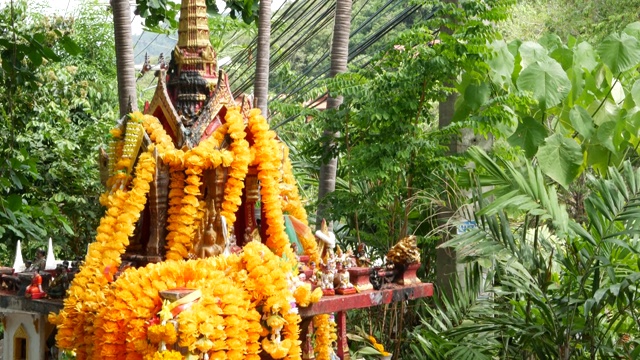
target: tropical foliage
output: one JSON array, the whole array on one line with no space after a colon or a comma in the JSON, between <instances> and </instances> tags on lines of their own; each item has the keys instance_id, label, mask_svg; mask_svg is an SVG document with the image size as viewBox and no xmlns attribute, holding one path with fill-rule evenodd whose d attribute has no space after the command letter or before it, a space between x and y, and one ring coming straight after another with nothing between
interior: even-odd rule
<instances>
[{"instance_id":1,"label":"tropical foliage","mask_svg":"<svg viewBox=\"0 0 640 360\"><path fill-rule=\"evenodd\" d=\"M457 160L448 156L450 139L465 122L446 129L439 129L435 111L437 104L450 89L446 84L461 72L481 66L483 57L488 55L490 50L485 44L488 39L497 39L498 35L488 23L505 17L508 1L490 1L484 8L468 4L460 8L449 6L441 7L431 20L415 22L411 28L403 32L361 71L347 73L325 82L327 88L317 89L318 94L327 89L332 96L344 96L344 103L339 109L322 111L290 107L281 103L271 105L275 110L283 113L299 111L307 117L297 120L306 122L309 133L295 132L295 143L305 157L319 161L324 156L338 156L340 160L336 191L327 198L331 211L330 218L344 222L346 232L342 236L349 242L363 241L383 253L400 238L411 233L423 234L422 242L433 227L425 218L433 216L433 197L445 189L448 172L457 169ZM327 133L339 134L330 154L326 154L317 140ZM435 32L444 22L446 18L455 18L452 35ZM299 124L295 122L290 129L299 129Z\"/></svg>"},{"instance_id":2,"label":"tropical foliage","mask_svg":"<svg viewBox=\"0 0 640 360\"><path fill-rule=\"evenodd\" d=\"M1 149L0 185L0 263L10 265L17 240L21 240L27 251L25 256L32 256L35 248L46 244L47 238L52 237L61 255L70 258L83 253L95 229L100 210L97 200L100 186L97 168L97 153L108 127L115 115L113 105L116 98L112 39L105 35L110 33L109 14L98 8L87 7L77 19L58 17L47 17L29 10L25 1L19 1L0 9L0 21L5 25L0 35L0 50L2 54L2 74L0 81L2 109L0 127Z\"/></svg>"},{"instance_id":3,"label":"tropical foliage","mask_svg":"<svg viewBox=\"0 0 640 360\"><path fill-rule=\"evenodd\" d=\"M437 299L422 328L414 333L416 342L411 349L434 359L459 359L525 358L546 359L608 358L635 359L640 353L638 342L638 306L637 283L640 278L638 237L640 233L636 220L640 212L639 189L640 171L627 160L619 168L609 167L606 177L590 177L588 183L591 192L585 202L588 217L583 224L570 218L564 205L559 201L555 186L547 183L539 167L528 166L518 169L508 161L496 162L480 149L473 149L469 154L480 170L469 173L469 183L474 187L478 228L467 232L443 245L455 248L459 257L468 265L468 275L451 298L441 297ZM489 184L494 188L488 192L481 189Z\"/></svg>"},{"instance_id":4,"label":"tropical foliage","mask_svg":"<svg viewBox=\"0 0 640 360\"><path fill-rule=\"evenodd\" d=\"M611 34L596 46L572 38L566 46L556 35L547 35L538 42L514 42L507 44L500 39L491 43L493 53L485 60L489 71L468 73L458 88L461 95L458 99L456 118L461 119L471 118L481 124L500 116L503 124L500 135L507 137L510 144L521 148L529 159L536 158L545 174L566 187L586 169L592 169L604 174L608 166L620 164L623 159L637 148L639 124L637 119L640 84L636 84L635 71L640 60L640 23L632 23L621 32Z\"/></svg>"}]
</instances>

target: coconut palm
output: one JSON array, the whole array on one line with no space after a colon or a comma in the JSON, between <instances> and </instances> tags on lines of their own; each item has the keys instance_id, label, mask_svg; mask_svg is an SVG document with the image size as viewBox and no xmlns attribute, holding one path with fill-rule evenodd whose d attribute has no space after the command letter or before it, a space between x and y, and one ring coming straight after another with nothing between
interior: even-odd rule
<instances>
[{"instance_id":1,"label":"coconut palm","mask_svg":"<svg viewBox=\"0 0 640 360\"><path fill-rule=\"evenodd\" d=\"M348 59L349 47L348 48L351 23L352 0L337 0L336 5L334 28L331 51L331 64L329 77L335 77L337 74L346 72ZM330 131L325 131L324 136L326 158L320 168L318 197L319 201L317 215L317 219L321 219L325 217L326 204L322 202L325 196L335 190L335 185L337 165L337 158L331 154L332 138L336 135ZM336 109L342 104L342 96L332 97L330 96L327 101L327 110ZM319 226L320 222L319 220L316 225Z\"/></svg>"},{"instance_id":2,"label":"coconut palm","mask_svg":"<svg viewBox=\"0 0 640 360\"><path fill-rule=\"evenodd\" d=\"M268 97L269 75L270 47L271 19L271 0L261 0L259 9L258 22L257 54L254 90L254 94L257 100L257 107L261 110L265 117L268 117L268 109L267 105Z\"/></svg>"},{"instance_id":3,"label":"coconut palm","mask_svg":"<svg viewBox=\"0 0 640 360\"><path fill-rule=\"evenodd\" d=\"M120 115L121 117L127 114L131 105L132 110L137 110L137 102L135 80L134 58L131 31L131 24L129 0L111 0L111 5L113 10L115 43L116 51L116 59Z\"/></svg>"}]
</instances>

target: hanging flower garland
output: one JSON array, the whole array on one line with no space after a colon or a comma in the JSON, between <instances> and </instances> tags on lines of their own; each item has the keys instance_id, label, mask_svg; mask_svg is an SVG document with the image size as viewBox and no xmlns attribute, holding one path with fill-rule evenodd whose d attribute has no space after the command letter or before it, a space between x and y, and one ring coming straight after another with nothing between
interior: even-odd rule
<instances>
[{"instance_id":1,"label":"hanging flower garland","mask_svg":"<svg viewBox=\"0 0 640 360\"><path fill-rule=\"evenodd\" d=\"M187 256L187 246L179 243L176 240L177 231L181 225L181 216L182 200L185 195L184 191L185 177L184 171L179 168L171 166L170 169L170 178L168 199L167 222L167 227L168 233L166 237L167 249L166 258L170 260L176 260L181 259Z\"/></svg>"},{"instance_id":2,"label":"hanging flower garland","mask_svg":"<svg viewBox=\"0 0 640 360\"><path fill-rule=\"evenodd\" d=\"M263 326L269 335L262 340L262 348L275 359L300 359L301 350L298 338L300 318L295 307L295 302L289 286L286 274L290 273L289 265L263 245L257 242L251 242L243 248L242 259L248 275L244 282L244 286L251 295L253 300L258 306L262 305L263 320L265 320Z\"/></svg>"},{"instance_id":3,"label":"hanging flower garland","mask_svg":"<svg viewBox=\"0 0 640 360\"><path fill-rule=\"evenodd\" d=\"M337 340L337 337L335 329L335 323L331 322L329 314L314 315L313 322L315 329L315 343L314 350L317 360L330 360L332 351L332 343Z\"/></svg>"},{"instance_id":4,"label":"hanging flower garland","mask_svg":"<svg viewBox=\"0 0 640 360\"><path fill-rule=\"evenodd\" d=\"M85 353L84 348L90 349L93 345L93 337L84 335L92 328L94 314L104 306L104 293L120 263L120 256L125 250L134 231L135 225L146 203L146 196L150 188L149 184L152 180L155 169L155 162L149 151L140 155L136 168L132 189L127 192L119 190L109 196L107 201L109 206L97 230L96 242L90 244L88 253L84 263L79 272L74 278L64 302L64 308L58 316L50 316L50 322L60 325L56 339L62 348L78 348L78 357L82 358ZM83 324L83 326L74 326L74 324Z\"/></svg>"},{"instance_id":5,"label":"hanging flower garland","mask_svg":"<svg viewBox=\"0 0 640 360\"><path fill-rule=\"evenodd\" d=\"M258 168L258 177L261 187L260 191L261 197L261 203L263 207L267 224L268 225L267 232L268 237L266 243L269 248L276 254L281 256L286 249L290 249L289 241L285 233L285 228L283 214L280 205L280 194L278 180L280 176L279 167L278 147L275 138L275 132L270 130L265 118L261 114L260 109L251 109L249 116L249 121L248 126L253 136L254 140L255 157L254 162Z\"/></svg>"},{"instance_id":6,"label":"hanging flower garland","mask_svg":"<svg viewBox=\"0 0 640 360\"><path fill-rule=\"evenodd\" d=\"M245 140L246 136L244 121L239 106L228 109L225 119L229 135L232 139L231 150L234 155L224 192L224 200L221 206L221 215L225 217L230 225L235 223L237 210L241 204L242 191L244 187L244 181L247 174L250 160L250 156L249 143Z\"/></svg>"}]
</instances>

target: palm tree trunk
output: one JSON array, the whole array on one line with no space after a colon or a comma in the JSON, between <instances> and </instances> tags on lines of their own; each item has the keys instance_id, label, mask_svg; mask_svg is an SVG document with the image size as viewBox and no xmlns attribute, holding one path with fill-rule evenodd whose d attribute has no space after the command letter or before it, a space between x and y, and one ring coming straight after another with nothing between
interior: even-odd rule
<instances>
[{"instance_id":1,"label":"palm tree trunk","mask_svg":"<svg viewBox=\"0 0 640 360\"><path fill-rule=\"evenodd\" d=\"M349 49L349 41L351 22L352 0L337 0L332 44L331 51L331 66L329 76L333 77L340 73L346 72ZM327 195L335 190L336 175L337 169L337 158L332 157L321 165L319 177L319 204L317 212L316 226L319 227L322 219L326 217L327 204L322 201ZM337 109L342 103L342 95L335 98L329 97L327 101L327 109ZM326 141L324 145L325 151L328 153L333 144L333 139L337 134L325 130ZM330 228L332 222L328 222Z\"/></svg>"},{"instance_id":2,"label":"palm tree trunk","mask_svg":"<svg viewBox=\"0 0 640 360\"><path fill-rule=\"evenodd\" d=\"M111 0L111 5L113 10L117 73L120 115L121 117L127 114L131 110L137 110L137 102L135 78L134 59L131 32L131 24L129 0Z\"/></svg>"},{"instance_id":3,"label":"palm tree trunk","mask_svg":"<svg viewBox=\"0 0 640 360\"><path fill-rule=\"evenodd\" d=\"M254 92L257 102L257 106L261 111L264 117L268 119L268 97L269 75L270 47L271 17L271 0L261 0L260 4L258 22L258 30L257 51L256 68L254 88Z\"/></svg>"}]
</instances>

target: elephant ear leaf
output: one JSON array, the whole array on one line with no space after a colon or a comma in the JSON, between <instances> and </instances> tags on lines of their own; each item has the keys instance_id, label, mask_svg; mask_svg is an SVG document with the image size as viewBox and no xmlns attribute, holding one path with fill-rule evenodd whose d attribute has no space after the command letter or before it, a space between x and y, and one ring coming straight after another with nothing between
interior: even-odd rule
<instances>
[{"instance_id":1,"label":"elephant ear leaf","mask_svg":"<svg viewBox=\"0 0 640 360\"><path fill-rule=\"evenodd\" d=\"M540 146L536 155L541 169L545 174L566 188L579 174L583 160L583 155L581 147L574 139L565 137L560 134L554 134L546 139L544 144Z\"/></svg>"},{"instance_id":2,"label":"elephant ear leaf","mask_svg":"<svg viewBox=\"0 0 640 360\"><path fill-rule=\"evenodd\" d=\"M520 90L531 92L543 111L557 105L563 101L569 93L571 89L571 82L559 63L551 58L541 61L537 61L531 64L522 71L517 81L517 85Z\"/></svg>"},{"instance_id":3,"label":"elephant ear leaf","mask_svg":"<svg viewBox=\"0 0 640 360\"><path fill-rule=\"evenodd\" d=\"M614 74L620 73L635 67L640 63L640 42L634 37L626 33L620 34L612 34L606 37L598 47L597 51L603 63L607 65Z\"/></svg>"},{"instance_id":4,"label":"elephant ear leaf","mask_svg":"<svg viewBox=\"0 0 640 360\"><path fill-rule=\"evenodd\" d=\"M543 143L548 135L548 130L541 124L532 117L525 117L519 124L516 130L512 136L508 138L508 141L511 145L518 146L524 150L527 158L531 158L536 154L539 145Z\"/></svg>"}]
</instances>

